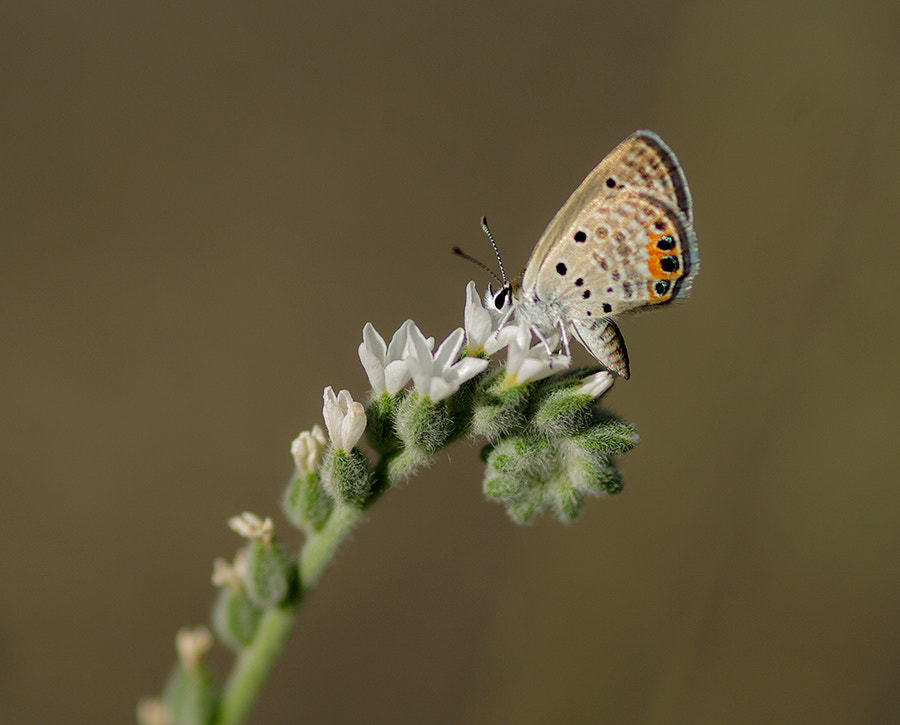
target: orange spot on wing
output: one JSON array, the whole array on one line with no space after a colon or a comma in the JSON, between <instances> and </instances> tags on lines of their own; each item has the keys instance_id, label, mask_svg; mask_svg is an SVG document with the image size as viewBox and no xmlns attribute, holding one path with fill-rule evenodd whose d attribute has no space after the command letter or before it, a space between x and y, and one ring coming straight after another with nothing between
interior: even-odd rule
<instances>
[{"instance_id":1,"label":"orange spot on wing","mask_svg":"<svg viewBox=\"0 0 900 725\"><path fill-rule=\"evenodd\" d=\"M682 276L683 272L681 265L681 250L677 240L676 231L666 220L662 219L666 223L666 227L662 230L657 229L655 224L657 220L653 220L654 224L648 225L648 233L650 241L647 245L649 271L653 280L673 280ZM679 261L678 268L672 272L665 271L662 267L662 259L674 255ZM658 241L667 235L676 241L674 248L667 250L658 248ZM652 295L658 299L666 299L671 295L668 293L662 296Z\"/></svg>"}]
</instances>

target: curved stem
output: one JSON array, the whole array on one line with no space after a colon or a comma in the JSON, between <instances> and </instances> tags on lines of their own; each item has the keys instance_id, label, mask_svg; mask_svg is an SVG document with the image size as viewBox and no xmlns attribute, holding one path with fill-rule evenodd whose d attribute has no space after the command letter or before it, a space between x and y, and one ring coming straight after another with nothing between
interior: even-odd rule
<instances>
[{"instance_id":1,"label":"curved stem","mask_svg":"<svg viewBox=\"0 0 900 725\"><path fill-rule=\"evenodd\" d=\"M296 619L297 610L304 596L314 588L340 546L361 519L364 511L355 507L343 505L336 508L323 529L309 538L301 550L298 563L300 579L300 594L293 602L267 610L263 616L253 642L238 655L224 689L215 725L238 725L247 717L287 640Z\"/></svg>"}]
</instances>

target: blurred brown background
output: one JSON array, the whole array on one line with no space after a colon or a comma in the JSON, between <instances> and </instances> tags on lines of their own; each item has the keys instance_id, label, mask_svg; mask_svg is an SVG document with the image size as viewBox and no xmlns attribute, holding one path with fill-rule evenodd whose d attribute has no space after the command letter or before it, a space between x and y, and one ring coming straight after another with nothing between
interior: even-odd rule
<instances>
[{"instance_id":1,"label":"blurred brown background","mask_svg":"<svg viewBox=\"0 0 900 725\"><path fill-rule=\"evenodd\" d=\"M448 253L454 243L489 261L478 219L487 213L510 268L520 268L550 217L598 160L635 128L654 128L676 150L691 183L704 268L687 304L623 321L634 375L607 396L611 409L637 426L643 442L621 461L629 485L617 499L589 501L576 525L513 526L500 506L482 500L477 449L464 445L377 504L310 601L251 722L377 722L882 723L900 721L900 538L896 286L900 149L900 10L895 2L684 2L333 5L4 3L0 15L2 281L0 285L3 504L0 508L0 723L131 722L137 698L160 691L172 661L176 628L208 621L212 558L231 555L239 543L224 521L244 509L276 517L293 436L321 419L321 389L329 384L363 397L368 385L355 353L366 320L388 335L409 316L439 340L461 323L465 282L488 276Z\"/></svg>"}]
</instances>

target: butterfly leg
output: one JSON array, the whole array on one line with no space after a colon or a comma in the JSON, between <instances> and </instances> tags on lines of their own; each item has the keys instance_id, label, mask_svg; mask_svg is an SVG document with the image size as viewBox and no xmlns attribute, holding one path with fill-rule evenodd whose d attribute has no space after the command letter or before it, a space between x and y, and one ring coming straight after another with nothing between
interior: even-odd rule
<instances>
[{"instance_id":1,"label":"butterfly leg","mask_svg":"<svg viewBox=\"0 0 900 725\"><path fill-rule=\"evenodd\" d=\"M568 333L564 321L560 319L559 323L559 327L564 354L571 359L569 339Z\"/></svg>"},{"instance_id":2,"label":"butterfly leg","mask_svg":"<svg viewBox=\"0 0 900 725\"><path fill-rule=\"evenodd\" d=\"M534 325L529 325L529 329L538 339L545 349L548 355L552 355L553 351L550 346L548 340L545 335L541 332L540 328Z\"/></svg>"}]
</instances>

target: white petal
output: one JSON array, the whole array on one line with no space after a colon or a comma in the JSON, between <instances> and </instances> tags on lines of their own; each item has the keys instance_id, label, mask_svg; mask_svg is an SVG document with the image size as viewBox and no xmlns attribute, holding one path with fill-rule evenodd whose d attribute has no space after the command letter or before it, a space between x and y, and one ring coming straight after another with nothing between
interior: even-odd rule
<instances>
[{"instance_id":1,"label":"white petal","mask_svg":"<svg viewBox=\"0 0 900 725\"><path fill-rule=\"evenodd\" d=\"M376 393L380 393L384 391L386 386L385 379L385 370L383 361L379 359L375 353L364 342L359 345L358 354L372 388Z\"/></svg>"},{"instance_id":2,"label":"white petal","mask_svg":"<svg viewBox=\"0 0 900 725\"><path fill-rule=\"evenodd\" d=\"M342 414L346 414L348 410L349 406L353 401L351 396L348 390L342 389L337 396L337 402Z\"/></svg>"},{"instance_id":3,"label":"white petal","mask_svg":"<svg viewBox=\"0 0 900 725\"><path fill-rule=\"evenodd\" d=\"M463 342L464 332L462 328L456 328L445 340L438 349L434 356L435 368L439 371L447 369L456 361Z\"/></svg>"},{"instance_id":4,"label":"white petal","mask_svg":"<svg viewBox=\"0 0 900 725\"><path fill-rule=\"evenodd\" d=\"M390 395L394 395L400 391L409 381L411 376L408 360L397 360L388 364L384 370L384 388Z\"/></svg>"},{"instance_id":5,"label":"white petal","mask_svg":"<svg viewBox=\"0 0 900 725\"><path fill-rule=\"evenodd\" d=\"M491 335L484 343L484 350L488 355L492 355L507 346L514 343L520 335L526 334L520 327L513 325L508 325L501 328ZM529 338L525 345L530 341L530 333L527 333Z\"/></svg>"},{"instance_id":6,"label":"white petal","mask_svg":"<svg viewBox=\"0 0 900 725\"><path fill-rule=\"evenodd\" d=\"M427 393L433 402L438 402L450 397L458 388L441 377L432 377L429 382L428 393Z\"/></svg>"},{"instance_id":7,"label":"white petal","mask_svg":"<svg viewBox=\"0 0 900 725\"><path fill-rule=\"evenodd\" d=\"M387 350L387 362L396 360L400 360L406 356L406 349L408 344L409 332L410 328L415 326L413 320L407 319L394 334Z\"/></svg>"},{"instance_id":8,"label":"white petal","mask_svg":"<svg viewBox=\"0 0 900 725\"><path fill-rule=\"evenodd\" d=\"M340 448L343 450L348 451L355 447L363 433L365 429L367 421L363 406L357 402L351 402L348 407L347 413L343 420L341 428L342 438Z\"/></svg>"},{"instance_id":9,"label":"white petal","mask_svg":"<svg viewBox=\"0 0 900 725\"><path fill-rule=\"evenodd\" d=\"M363 329L363 344L383 363L385 360L386 349L385 341L370 322L367 322Z\"/></svg>"},{"instance_id":10,"label":"white petal","mask_svg":"<svg viewBox=\"0 0 900 725\"><path fill-rule=\"evenodd\" d=\"M581 385L578 390L578 393L588 395L595 399L598 398L611 388L614 379L610 373L604 370L584 378Z\"/></svg>"},{"instance_id":11,"label":"white petal","mask_svg":"<svg viewBox=\"0 0 900 725\"><path fill-rule=\"evenodd\" d=\"M324 389L323 396L324 401L323 408L323 416L329 437L333 443L337 440L340 435L340 428L343 417L343 415L339 408L337 399L332 387L329 386Z\"/></svg>"},{"instance_id":12,"label":"white petal","mask_svg":"<svg viewBox=\"0 0 900 725\"><path fill-rule=\"evenodd\" d=\"M519 367L517 374L518 382L523 383L539 379L550 374L552 370L546 362L532 358L526 358Z\"/></svg>"},{"instance_id":13,"label":"white petal","mask_svg":"<svg viewBox=\"0 0 900 725\"><path fill-rule=\"evenodd\" d=\"M423 335L417 327L411 326L408 349L409 353L408 363L412 378L414 379L416 388L424 393L427 391L434 363L431 352Z\"/></svg>"},{"instance_id":14,"label":"white petal","mask_svg":"<svg viewBox=\"0 0 900 725\"><path fill-rule=\"evenodd\" d=\"M454 382L457 383L457 388L480 373L489 366L489 361L483 358L465 357L451 368Z\"/></svg>"}]
</instances>

